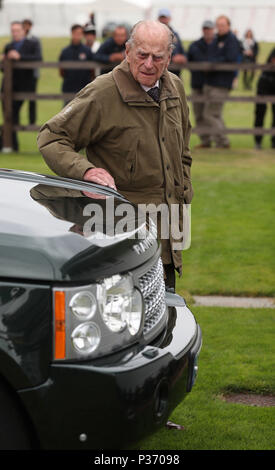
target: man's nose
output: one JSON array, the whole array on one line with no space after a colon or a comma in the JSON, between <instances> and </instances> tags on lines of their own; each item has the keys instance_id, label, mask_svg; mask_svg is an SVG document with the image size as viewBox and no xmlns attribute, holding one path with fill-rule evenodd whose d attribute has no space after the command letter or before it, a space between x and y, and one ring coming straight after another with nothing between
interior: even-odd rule
<instances>
[{"instance_id":1,"label":"man's nose","mask_svg":"<svg viewBox=\"0 0 275 470\"><path fill-rule=\"evenodd\" d=\"M153 64L153 59L151 55L149 55L146 59L144 63L144 65L148 68L152 68Z\"/></svg>"}]
</instances>

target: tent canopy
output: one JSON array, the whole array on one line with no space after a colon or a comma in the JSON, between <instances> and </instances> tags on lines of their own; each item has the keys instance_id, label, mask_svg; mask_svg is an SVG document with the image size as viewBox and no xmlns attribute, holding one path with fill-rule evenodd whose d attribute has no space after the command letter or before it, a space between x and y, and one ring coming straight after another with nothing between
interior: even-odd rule
<instances>
[{"instance_id":1,"label":"tent canopy","mask_svg":"<svg viewBox=\"0 0 275 470\"><path fill-rule=\"evenodd\" d=\"M32 19L34 24L33 33L39 36L69 36L70 26L74 23L84 24L89 21L89 16L91 12L95 13L97 31L99 36L104 25L109 21L126 22L132 25L141 19L156 19L159 8L163 7L171 9L172 25L184 40L192 40L201 36L201 26L204 20L208 19L215 20L219 14L225 14L231 19L232 29L238 32L240 39L248 28L252 29L257 40L275 41L275 0L115 0L54 0L3 0L3 7L0 11L0 27L3 35L9 35L9 26L11 21L27 18Z\"/></svg>"}]
</instances>

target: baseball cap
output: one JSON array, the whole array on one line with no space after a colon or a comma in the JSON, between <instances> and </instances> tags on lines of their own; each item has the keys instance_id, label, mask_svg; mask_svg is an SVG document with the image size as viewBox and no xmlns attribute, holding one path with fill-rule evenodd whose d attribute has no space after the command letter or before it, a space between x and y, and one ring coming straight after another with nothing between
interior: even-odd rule
<instances>
[{"instance_id":1,"label":"baseball cap","mask_svg":"<svg viewBox=\"0 0 275 470\"><path fill-rule=\"evenodd\" d=\"M211 20L207 20L203 22L202 27L203 28L213 28L215 27L214 22L211 21Z\"/></svg>"},{"instance_id":2,"label":"baseball cap","mask_svg":"<svg viewBox=\"0 0 275 470\"><path fill-rule=\"evenodd\" d=\"M167 17L171 17L171 13L169 9L163 8L161 9L160 9L158 13L158 17L162 17L160 16Z\"/></svg>"},{"instance_id":3,"label":"baseball cap","mask_svg":"<svg viewBox=\"0 0 275 470\"><path fill-rule=\"evenodd\" d=\"M91 33L96 34L95 26L93 24L89 24L85 26L84 29L84 33Z\"/></svg>"}]
</instances>

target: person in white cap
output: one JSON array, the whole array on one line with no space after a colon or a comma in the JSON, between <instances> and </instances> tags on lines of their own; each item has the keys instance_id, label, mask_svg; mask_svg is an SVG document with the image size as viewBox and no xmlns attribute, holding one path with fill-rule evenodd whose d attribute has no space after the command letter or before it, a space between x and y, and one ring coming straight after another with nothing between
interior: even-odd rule
<instances>
[{"instance_id":1,"label":"person in white cap","mask_svg":"<svg viewBox=\"0 0 275 470\"><path fill-rule=\"evenodd\" d=\"M170 24L171 18L171 11L165 8L163 8L159 10L158 15L158 20L162 23L168 26L169 28L172 32L174 36L174 48L171 59L171 63L179 66L184 64L187 62L187 58L185 52L185 51L180 38L177 32L172 28ZM174 71L172 72L176 74L180 77L180 71Z\"/></svg>"}]
</instances>

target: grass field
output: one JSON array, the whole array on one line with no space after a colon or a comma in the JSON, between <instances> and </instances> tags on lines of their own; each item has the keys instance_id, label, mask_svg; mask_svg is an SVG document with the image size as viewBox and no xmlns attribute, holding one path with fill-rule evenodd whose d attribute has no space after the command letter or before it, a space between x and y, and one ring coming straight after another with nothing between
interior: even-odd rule
<instances>
[{"instance_id":1,"label":"grass field","mask_svg":"<svg viewBox=\"0 0 275 470\"><path fill-rule=\"evenodd\" d=\"M193 135L191 141L193 159L192 176L195 194L192 204L192 239L191 248L183 253L183 277L178 280L178 292L191 299L194 294L211 294L265 296L275 296L275 164L275 151L270 149L270 137L264 137L264 151L254 151L252 136L229 136L233 149L224 151L216 150L199 151L194 149L199 137ZM248 390L257 393L275 393L274 362L274 337L272 329L275 318L274 310L240 309L192 307L203 333L203 346L200 358L198 379L193 391L171 416L172 420L185 426L185 431L163 429L142 443L140 449L274 449L274 408L259 408L228 403L220 399L222 393L227 390L242 391ZM20 133L20 154L0 155L0 167L50 173L37 149L35 133ZM225 120L228 127L253 127L253 105L227 103L225 107ZM62 84L56 69L42 69L38 92L59 92ZM45 60L57 60L60 49L69 42L66 38L43 40ZM51 101L47 102L41 101L38 105L38 121L40 125L61 109L63 103ZM272 44L263 43L260 47L259 63L265 61ZM255 90L247 93L242 90L240 78L238 86L231 94L253 94ZM189 71L184 71L183 78L189 94ZM25 103L22 112L22 123L27 123ZM7 39L0 37L0 50ZM266 126L270 124L270 112L266 120ZM191 118L193 124L192 107Z\"/></svg>"},{"instance_id":2,"label":"grass field","mask_svg":"<svg viewBox=\"0 0 275 470\"><path fill-rule=\"evenodd\" d=\"M263 450L274 449L274 430L275 408L264 408L228 403L221 399L222 393L230 391L248 391L256 393L274 393L275 389L274 364L275 344L271 340L271 335L274 328L274 314L270 315L269 309L239 309L195 307L193 310L204 334L203 343L199 363L199 374L195 386L183 403L176 408L171 417L172 421L185 427L184 431L164 428L154 435L141 443L140 449L227 450Z\"/></svg>"}]
</instances>

